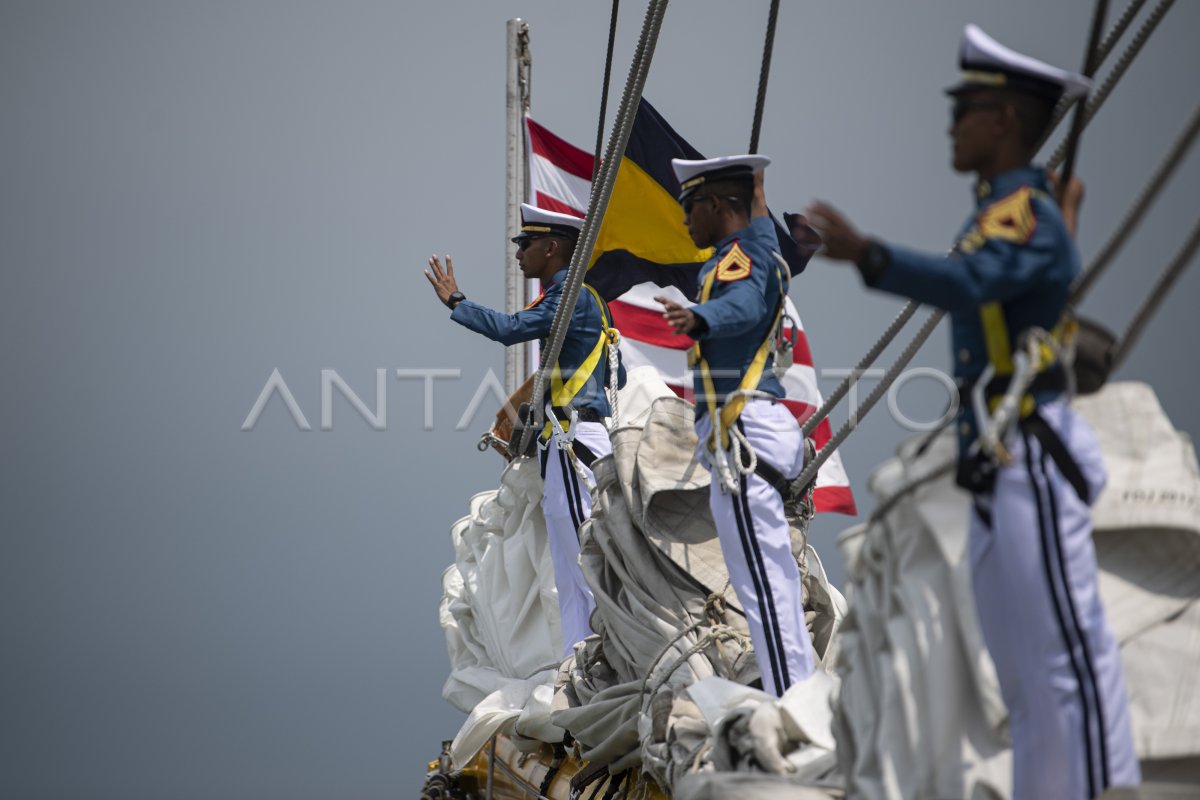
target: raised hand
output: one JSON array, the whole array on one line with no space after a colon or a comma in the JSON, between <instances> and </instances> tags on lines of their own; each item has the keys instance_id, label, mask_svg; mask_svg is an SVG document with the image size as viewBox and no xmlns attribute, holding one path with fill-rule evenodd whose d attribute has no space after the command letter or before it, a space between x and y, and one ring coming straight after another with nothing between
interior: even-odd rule
<instances>
[{"instance_id":1,"label":"raised hand","mask_svg":"<svg viewBox=\"0 0 1200 800\"><path fill-rule=\"evenodd\" d=\"M446 255L446 266L444 272L438 258L435 253L428 261L430 269L424 270L424 274L432 285L440 301L445 305L451 294L458 290L453 268L451 257Z\"/></svg>"},{"instance_id":2,"label":"raised hand","mask_svg":"<svg viewBox=\"0 0 1200 800\"><path fill-rule=\"evenodd\" d=\"M830 205L821 201L814 201L805 211L811 225L819 231L823 242L823 254L830 259L857 262L861 260L869 243L840 212Z\"/></svg>"}]
</instances>

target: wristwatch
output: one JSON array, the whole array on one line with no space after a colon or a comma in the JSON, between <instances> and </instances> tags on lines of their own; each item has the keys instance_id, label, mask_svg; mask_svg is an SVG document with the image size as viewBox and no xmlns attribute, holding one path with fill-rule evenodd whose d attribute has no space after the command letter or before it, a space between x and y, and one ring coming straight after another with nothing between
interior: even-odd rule
<instances>
[{"instance_id":1,"label":"wristwatch","mask_svg":"<svg viewBox=\"0 0 1200 800\"><path fill-rule=\"evenodd\" d=\"M869 285L876 283L890 264L890 252L879 242L871 239L861 259L856 264L865 283Z\"/></svg>"},{"instance_id":2,"label":"wristwatch","mask_svg":"<svg viewBox=\"0 0 1200 800\"><path fill-rule=\"evenodd\" d=\"M455 291L449 295L449 296L445 302L445 304L449 309L454 310L458 303L466 299L464 294L460 291Z\"/></svg>"}]
</instances>

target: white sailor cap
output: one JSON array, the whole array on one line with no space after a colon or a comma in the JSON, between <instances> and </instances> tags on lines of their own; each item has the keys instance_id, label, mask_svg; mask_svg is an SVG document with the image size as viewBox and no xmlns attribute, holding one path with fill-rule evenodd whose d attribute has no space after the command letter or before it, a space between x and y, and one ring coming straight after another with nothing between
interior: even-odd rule
<instances>
[{"instance_id":1,"label":"white sailor cap","mask_svg":"<svg viewBox=\"0 0 1200 800\"><path fill-rule=\"evenodd\" d=\"M735 181L742 180L751 181L755 173L764 169L770 162L770 158L760 155L738 155L699 160L672 159L672 165L675 175L682 187L678 199L681 204L686 197L708 182L730 180Z\"/></svg>"},{"instance_id":2,"label":"white sailor cap","mask_svg":"<svg viewBox=\"0 0 1200 800\"><path fill-rule=\"evenodd\" d=\"M1086 93L1092 82L1084 76L1061 69L1015 51L997 42L974 24L968 24L964 29L960 48L959 61L962 72L960 83L946 90L947 94L958 95L983 89L1008 89L1044 97L1053 102L1064 96L1070 100Z\"/></svg>"},{"instance_id":3,"label":"white sailor cap","mask_svg":"<svg viewBox=\"0 0 1200 800\"><path fill-rule=\"evenodd\" d=\"M520 207L522 220L521 232L511 240L517 244L526 239L537 238L542 236L553 235L575 240L578 238L583 222L582 218L538 208L523 202Z\"/></svg>"}]
</instances>

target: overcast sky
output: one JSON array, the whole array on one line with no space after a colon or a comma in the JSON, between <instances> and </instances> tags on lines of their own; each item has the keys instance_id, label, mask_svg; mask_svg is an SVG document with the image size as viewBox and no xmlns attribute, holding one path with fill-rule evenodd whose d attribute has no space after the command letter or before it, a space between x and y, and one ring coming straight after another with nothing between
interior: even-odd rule
<instances>
[{"instance_id":1,"label":"overcast sky","mask_svg":"<svg viewBox=\"0 0 1200 800\"><path fill-rule=\"evenodd\" d=\"M502 374L502 349L452 324L420 273L430 252L453 254L463 290L476 301L500 305L503 273L505 20L519 15L532 23L534 116L585 149L593 144L610 5L600 2L243 2L6 0L0 4L0 350L5 379L0 399L0 796L30 798L377 798L415 795L425 765L463 718L439 697L448 664L437 618L441 572L453 558L447 531L474 493L495 487L502 461L473 447L495 409L489 402L459 431L455 428L488 370ZM955 81L958 35L972 20L1009 45L1073 69L1081 63L1090 2L784 2L760 149L774 158L766 188L774 210L795 210L817 196L834 202L870 233L935 251L945 249L971 205L970 181L949 171L945 86ZM1098 250L1198 100L1200 4L1178 2L1084 140L1078 170L1089 186L1079 241L1086 260ZM677 130L710 156L747 148L768 3L681 0L669 8L645 93ZM854 271L817 259L791 288L820 368L850 368L901 306L898 300L864 291ZM1084 310L1119 330L1200 210L1200 157L1192 155ZM1152 382L1177 428L1200 432L1195 353L1198 269L1182 279L1118 378ZM869 511L868 474L908 433L879 410L842 451L862 510ZM335 392L331 430L322 430L321 370L333 370L374 408L376 370L386 370L386 429L375 430ZM277 396L248 433L240 427L276 368L313 429L301 432ZM645 5L624 2L610 108L617 105ZM936 418L945 399L932 383L912 386L900 402L910 417ZM856 519L819 518L814 540L836 579L843 571L832 539ZM423 384L395 370L459 369L461 378L435 381L431 430L424 430ZM920 351L918 365L948 367L945 329Z\"/></svg>"}]
</instances>

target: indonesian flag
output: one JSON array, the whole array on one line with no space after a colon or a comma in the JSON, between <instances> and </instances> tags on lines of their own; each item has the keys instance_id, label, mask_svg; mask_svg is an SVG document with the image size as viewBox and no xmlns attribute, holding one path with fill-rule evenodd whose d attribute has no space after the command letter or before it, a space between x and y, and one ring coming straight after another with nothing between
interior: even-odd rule
<instances>
[{"instance_id":1,"label":"indonesian flag","mask_svg":"<svg viewBox=\"0 0 1200 800\"><path fill-rule=\"evenodd\" d=\"M620 350L627 370L650 364L679 396L691 396L691 375L686 356L691 340L673 333L663 321L661 305L652 299L659 294L686 306L694 303L697 273L712 251L696 249L683 223L683 212L675 199L679 190L670 166L671 157L702 159L643 99L598 237L587 280L608 300L615 326L621 331ZM526 115L527 151L533 206L585 217L591 189L593 155L568 143ZM786 392L785 404L802 424L821 404L812 355L795 306L788 297L784 312L797 324L794 364L781 379ZM814 496L816 511L856 515L856 507L839 454L835 452L818 471ZM794 274L802 270L808 255L797 257L794 243L783 232L781 246ZM831 437L828 419L816 427L812 439L819 450Z\"/></svg>"}]
</instances>

